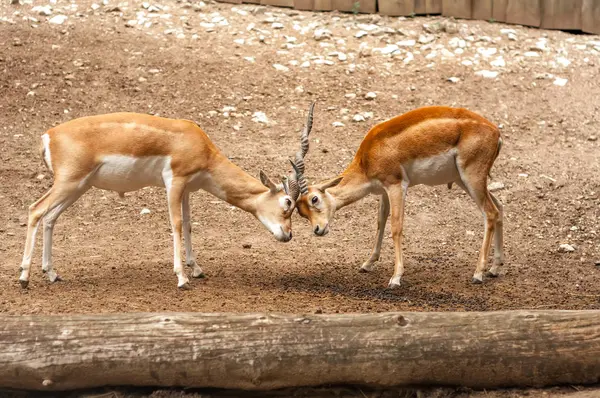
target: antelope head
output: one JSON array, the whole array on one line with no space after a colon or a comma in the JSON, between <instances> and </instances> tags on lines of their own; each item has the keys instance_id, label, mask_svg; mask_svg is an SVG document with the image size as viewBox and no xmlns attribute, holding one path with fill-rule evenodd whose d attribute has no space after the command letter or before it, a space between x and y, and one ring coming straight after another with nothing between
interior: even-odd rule
<instances>
[{"instance_id":1,"label":"antelope head","mask_svg":"<svg viewBox=\"0 0 600 398\"><path fill-rule=\"evenodd\" d=\"M290 195L296 203L296 207L300 216L309 220L316 235L323 236L329 232L329 222L335 211L335 201L326 191L326 189L337 185L342 180L341 176L320 184L309 187L304 174L305 170L305 166L304 159L309 149L309 135L312 128L314 105L314 101L310 107L306 125L301 134L301 149L296 153L294 161L290 161L294 170L288 178L287 184Z\"/></svg>"}]
</instances>

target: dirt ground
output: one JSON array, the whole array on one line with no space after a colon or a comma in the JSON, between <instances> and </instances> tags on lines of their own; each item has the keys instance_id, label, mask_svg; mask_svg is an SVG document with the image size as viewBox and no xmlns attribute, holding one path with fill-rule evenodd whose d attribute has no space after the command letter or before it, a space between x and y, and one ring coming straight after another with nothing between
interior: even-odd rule
<instances>
[{"instance_id":1,"label":"dirt ground","mask_svg":"<svg viewBox=\"0 0 600 398\"><path fill-rule=\"evenodd\" d=\"M140 2L118 3L58 2L49 18L31 10L34 4L10 5L5 1L0 4L0 257L0 312L7 314L44 314L155 311L244 312L257 311L338 313L396 311L483 311L513 309L600 309L600 102L600 37L477 21L448 21L441 17L392 18L334 13L316 13L243 5L167 2L153 18ZM504 203L506 263L500 277L475 286L470 283L482 237L483 220L473 202L456 187L417 187L410 189L405 222L405 273L400 290L384 289L393 269L393 250L388 226L380 262L371 274L357 272L370 253L376 233L377 198L371 197L338 212L329 236L314 237L306 221L295 215L293 241L279 244L253 217L201 191L192 195L193 245L207 278L193 281L191 291L178 291L172 268L172 247L164 189L148 188L119 198L116 193L92 189L60 217L54 232L54 266L65 281L50 285L41 273L41 232L37 240L29 290L21 290L17 278L24 244L28 206L52 186L51 174L44 168L38 154L39 137L46 129L75 117L117 111L134 111L195 120L226 155L255 177L261 168L275 177L288 171L287 159L294 154L309 102L318 100L306 171L311 182L335 176L349 163L362 138L375 123L418 107L433 104L466 107L502 126L504 146L491 175L505 186L495 194ZM355 32L376 24L381 30L356 39ZM483 69L500 71L497 78L485 78L474 73ZM63 24L50 24L47 19L61 13L68 17ZM252 121L254 112L265 112L268 124ZM391 56L378 49L403 41ZM351 121L354 114L374 113L363 122ZM559 252L559 245L574 245L574 252ZM149 26L129 23L145 16ZM374 101L363 98L368 91L378 94ZM318 29L328 29L325 39L319 36ZM491 66L500 55L506 62Z\"/></svg>"}]
</instances>

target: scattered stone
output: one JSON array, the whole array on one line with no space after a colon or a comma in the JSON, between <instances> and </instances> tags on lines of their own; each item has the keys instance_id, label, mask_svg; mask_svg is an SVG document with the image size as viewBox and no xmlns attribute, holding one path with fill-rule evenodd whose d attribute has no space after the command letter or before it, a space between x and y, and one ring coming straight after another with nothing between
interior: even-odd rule
<instances>
[{"instance_id":1,"label":"scattered stone","mask_svg":"<svg viewBox=\"0 0 600 398\"><path fill-rule=\"evenodd\" d=\"M431 33L433 34L438 33L443 30L442 25L439 23L433 23L431 24L423 24L423 31L424 29L427 33Z\"/></svg>"},{"instance_id":2,"label":"scattered stone","mask_svg":"<svg viewBox=\"0 0 600 398\"><path fill-rule=\"evenodd\" d=\"M361 38L368 35L368 32L364 31L365 30L362 30L358 31L355 35L355 37L360 39Z\"/></svg>"},{"instance_id":3,"label":"scattered stone","mask_svg":"<svg viewBox=\"0 0 600 398\"><path fill-rule=\"evenodd\" d=\"M531 51L527 51L529 52L525 52L524 55L526 57L538 57L540 56L539 52Z\"/></svg>"},{"instance_id":4,"label":"scattered stone","mask_svg":"<svg viewBox=\"0 0 600 398\"><path fill-rule=\"evenodd\" d=\"M245 60L251 63L255 63L255 58L253 57L244 57Z\"/></svg>"},{"instance_id":5,"label":"scattered stone","mask_svg":"<svg viewBox=\"0 0 600 398\"><path fill-rule=\"evenodd\" d=\"M65 15L56 15L48 20L49 23L54 24L60 25L64 23L67 19L67 16Z\"/></svg>"},{"instance_id":6,"label":"scattered stone","mask_svg":"<svg viewBox=\"0 0 600 398\"><path fill-rule=\"evenodd\" d=\"M480 71L475 72L475 75L480 76L486 78L496 78L499 74L499 72L495 71L484 70L480 70Z\"/></svg>"},{"instance_id":7,"label":"scattered stone","mask_svg":"<svg viewBox=\"0 0 600 398\"><path fill-rule=\"evenodd\" d=\"M332 32L326 29L316 29L314 32L314 36L313 36L315 40L320 41L324 40L329 39L332 37Z\"/></svg>"},{"instance_id":8,"label":"scattered stone","mask_svg":"<svg viewBox=\"0 0 600 398\"><path fill-rule=\"evenodd\" d=\"M564 57L558 57L556 60L557 63L563 67L568 67L571 63L571 61Z\"/></svg>"},{"instance_id":9,"label":"scattered stone","mask_svg":"<svg viewBox=\"0 0 600 398\"><path fill-rule=\"evenodd\" d=\"M345 93L345 98L350 99L355 99L357 95L354 93L347 93L346 95Z\"/></svg>"},{"instance_id":10,"label":"scattered stone","mask_svg":"<svg viewBox=\"0 0 600 398\"><path fill-rule=\"evenodd\" d=\"M592 135L588 137L587 140L590 141L594 142L598 140L598 137L594 135Z\"/></svg>"},{"instance_id":11,"label":"scattered stone","mask_svg":"<svg viewBox=\"0 0 600 398\"><path fill-rule=\"evenodd\" d=\"M304 93L304 89L303 86L296 86L294 90L296 94L300 94Z\"/></svg>"},{"instance_id":12,"label":"scattered stone","mask_svg":"<svg viewBox=\"0 0 600 398\"><path fill-rule=\"evenodd\" d=\"M558 251L562 253L574 252L575 251L575 247L569 244L561 244L559 247Z\"/></svg>"},{"instance_id":13,"label":"scattered stone","mask_svg":"<svg viewBox=\"0 0 600 398\"><path fill-rule=\"evenodd\" d=\"M489 57L497 53L497 49L495 48L487 48L479 47L481 48L477 48L477 52L483 56L485 57Z\"/></svg>"},{"instance_id":14,"label":"scattered stone","mask_svg":"<svg viewBox=\"0 0 600 398\"><path fill-rule=\"evenodd\" d=\"M369 92L365 94L364 98L368 100L374 100L377 96L378 95L374 92Z\"/></svg>"},{"instance_id":15,"label":"scattered stone","mask_svg":"<svg viewBox=\"0 0 600 398\"><path fill-rule=\"evenodd\" d=\"M249 249L252 248L252 245L248 243L245 243L241 246L245 249Z\"/></svg>"},{"instance_id":16,"label":"scattered stone","mask_svg":"<svg viewBox=\"0 0 600 398\"><path fill-rule=\"evenodd\" d=\"M446 79L448 80L447 81L451 82L452 83L458 83L460 80L460 78L456 77L450 77Z\"/></svg>"},{"instance_id":17,"label":"scattered stone","mask_svg":"<svg viewBox=\"0 0 600 398\"><path fill-rule=\"evenodd\" d=\"M418 41L422 44L426 44L430 43L434 41L436 37L432 34L428 34L426 35L420 35Z\"/></svg>"},{"instance_id":18,"label":"scattered stone","mask_svg":"<svg viewBox=\"0 0 600 398\"><path fill-rule=\"evenodd\" d=\"M284 27L283 23L275 22L271 25L272 29L283 29Z\"/></svg>"},{"instance_id":19,"label":"scattered stone","mask_svg":"<svg viewBox=\"0 0 600 398\"><path fill-rule=\"evenodd\" d=\"M505 67L506 65L506 63L502 56L499 56L494 60L490 62L490 65L496 67Z\"/></svg>"},{"instance_id":20,"label":"scattered stone","mask_svg":"<svg viewBox=\"0 0 600 398\"><path fill-rule=\"evenodd\" d=\"M365 121L365 117L364 116L360 114L357 114L353 116L353 121L356 122L363 122Z\"/></svg>"},{"instance_id":21,"label":"scattered stone","mask_svg":"<svg viewBox=\"0 0 600 398\"><path fill-rule=\"evenodd\" d=\"M146 215L151 213L151 211L147 208L143 208L140 213L140 215Z\"/></svg>"},{"instance_id":22,"label":"scattered stone","mask_svg":"<svg viewBox=\"0 0 600 398\"><path fill-rule=\"evenodd\" d=\"M557 77L554 81L553 84L561 87L566 85L568 81L568 79L562 78Z\"/></svg>"},{"instance_id":23,"label":"scattered stone","mask_svg":"<svg viewBox=\"0 0 600 398\"><path fill-rule=\"evenodd\" d=\"M399 51L399 47L398 46L394 44L390 44L385 47L379 48L373 48L372 52L378 52L384 55L388 55L393 54Z\"/></svg>"},{"instance_id":24,"label":"scattered stone","mask_svg":"<svg viewBox=\"0 0 600 398\"><path fill-rule=\"evenodd\" d=\"M310 67L311 63L310 65L310 61L306 61L301 64L300 65L301 68L306 68Z\"/></svg>"},{"instance_id":25,"label":"scattered stone","mask_svg":"<svg viewBox=\"0 0 600 398\"><path fill-rule=\"evenodd\" d=\"M488 185L488 190L492 192L504 189L505 187L504 183L500 182L493 182Z\"/></svg>"},{"instance_id":26,"label":"scattered stone","mask_svg":"<svg viewBox=\"0 0 600 398\"><path fill-rule=\"evenodd\" d=\"M267 124L270 122L269 121L265 113L263 112L257 111L256 113L255 111L252 117L252 121L256 122L257 123Z\"/></svg>"},{"instance_id":27,"label":"scattered stone","mask_svg":"<svg viewBox=\"0 0 600 398\"><path fill-rule=\"evenodd\" d=\"M404 40L396 42L396 45L402 47L410 47L415 45L417 40L411 39L407 40Z\"/></svg>"},{"instance_id":28,"label":"scattered stone","mask_svg":"<svg viewBox=\"0 0 600 398\"><path fill-rule=\"evenodd\" d=\"M343 127L345 126L344 123L337 121L335 122L333 122L332 125L334 127Z\"/></svg>"},{"instance_id":29,"label":"scattered stone","mask_svg":"<svg viewBox=\"0 0 600 398\"><path fill-rule=\"evenodd\" d=\"M518 176L519 177L527 178L529 175L526 173L519 173Z\"/></svg>"},{"instance_id":30,"label":"scattered stone","mask_svg":"<svg viewBox=\"0 0 600 398\"><path fill-rule=\"evenodd\" d=\"M49 16L52 14L52 7L49 5L45 5L47 6L35 6L30 10L34 13L37 13L38 15Z\"/></svg>"},{"instance_id":31,"label":"scattered stone","mask_svg":"<svg viewBox=\"0 0 600 398\"><path fill-rule=\"evenodd\" d=\"M323 310L320 308L319 308L315 310L315 314L323 314Z\"/></svg>"}]
</instances>

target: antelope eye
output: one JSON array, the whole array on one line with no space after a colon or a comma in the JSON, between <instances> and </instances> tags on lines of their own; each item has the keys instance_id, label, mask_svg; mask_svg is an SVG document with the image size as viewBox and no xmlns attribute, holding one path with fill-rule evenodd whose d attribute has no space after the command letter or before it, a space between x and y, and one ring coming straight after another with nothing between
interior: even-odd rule
<instances>
[{"instance_id":1,"label":"antelope eye","mask_svg":"<svg viewBox=\"0 0 600 398\"><path fill-rule=\"evenodd\" d=\"M311 200L311 202L314 206L315 205L319 202L319 198L317 196L313 196Z\"/></svg>"},{"instance_id":2,"label":"antelope eye","mask_svg":"<svg viewBox=\"0 0 600 398\"><path fill-rule=\"evenodd\" d=\"M286 207L288 208L292 206L292 202L289 198L285 200Z\"/></svg>"}]
</instances>

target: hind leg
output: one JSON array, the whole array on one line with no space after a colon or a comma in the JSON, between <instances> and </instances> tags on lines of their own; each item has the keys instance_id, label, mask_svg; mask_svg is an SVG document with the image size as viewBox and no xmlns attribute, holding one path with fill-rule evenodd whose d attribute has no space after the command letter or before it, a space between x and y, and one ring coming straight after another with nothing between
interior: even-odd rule
<instances>
[{"instance_id":1,"label":"hind leg","mask_svg":"<svg viewBox=\"0 0 600 398\"><path fill-rule=\"evenodd\" d=\"M499 212L494 203L487 189L487 179L485 174L482 178L480 171L466 169L468 170L461 170L461 182L457 182L473 199L484 216L484 236L475 272L472 279L472 283L483 283L483 274L489 253L491 242L497 222L499 218Z\"/></svg>"},{"instance_id":2,"label":"hind leg","mask_svg":"<svg viewBox=\"0 0 600 398\"><path fill-rule=\"evenodd\" d=\"M37 201L29 207L29 211L26 241L19 280L23 288L28 286L35 239L40 222L44 218L43 270L48 271L52 271L51 258L52 233L54 222L58 216L84 192L87 188L83 189L78 187L79 183L68 183L55 180L53 187ZM56 280L55 274L49 273L50 278Z\"/></svg>"},{"instance_id":3,"label":"hind leg","mask_svg":"<svg viewBox=\"0 0 600 398\"><path fill-rule=\"evenodd\" d=\"M83 194L87 191L88 187L79 187L78 184L73 184L73 186L69 188L63 188L63 193L56 201L48 211L43 218L43 245L42 268L42 272L48 276L50 282L54 282L61 279L60 277L53 268L52 261L52 242L54 225L59 216Z\"/></svg>"},{"instance_id":4,"label":"hind leg","mask_svg":"<svg viewBox=\"0 0 600 398\"><path fill-rule=\"evenodd\" d=\"M492 266L486 275L491 277L495 277L499 275L500 269L504 262L503 239L503 206L493 194L489 193L491 199L496 207L498 211L498 218L495 225L494 236L494 262Z\"/></svg>"}]
</instances>

